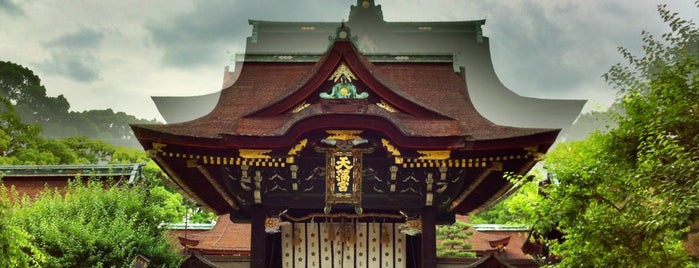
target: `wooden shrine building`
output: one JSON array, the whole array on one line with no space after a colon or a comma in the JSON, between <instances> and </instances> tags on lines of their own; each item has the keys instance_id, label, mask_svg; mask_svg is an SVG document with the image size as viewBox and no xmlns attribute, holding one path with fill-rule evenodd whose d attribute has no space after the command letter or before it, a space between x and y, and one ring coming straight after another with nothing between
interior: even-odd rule
<instances>
[{"instance_id":1,"label":"wooden shrine building","mask_svg":"<svg viewBox=\"0 0 699 268\"><path fill-rule=\"evenodd\" d=\"M562 125L571 124L584 102L536 100L518 97L517 105L501 104L495 108L488 98L491 91L509 91L497 80L481 28L485 21L385 23L379 6L368 0L359 0L351 9L347 23L250 21L254 33L248 38L246 54L238 59L234 73L227 73L222 92L214 94L218 101L208 114L181 108L202 98L160 98L161 102L180 105L157 105L162 113L167 107L201 116L189 121L160 125L133 125L133 130L143 147L183 193L219 215L230 213L231 221L251 223L251 267L436 267L435 225L452 223L456 214L469 214L486 208L514 191L513 182L505 177L527 173L554 142ZM478 113L486 110L490 118L520 127L497 125ZM532 117L553 125L535 123L538 128L522 128L531 125ZM517 112L516 107L534 107L528 112ZM476 94L481 103L471 102Z\"/></svg>"},{"instance_id":2,"label":"wooden shrine building","mask_svg":"<svg viewBox=\"0 0 699 268\"><path fill-rule=\"evenodd\" d=\"M409 57L377 54L365 55L358 51L350 28L343 24L338 26L329 48L323 55L310 55L291 61L263 54L248 53L236 82L222 91L218 103L211 113L192 121L161 125L133 125L133 130L142 145L156 162L185 193L218 214L231 213L231 221L252 223L251 267L436 267L435 224L452 223L455 214L466 214L488 205L512 188L505 174L523 175L539 160L555 140L559 130L506 127L491 123L479 114L471 103L463 71L450 54L413 55Z\"/></svg>"}]
</instances>

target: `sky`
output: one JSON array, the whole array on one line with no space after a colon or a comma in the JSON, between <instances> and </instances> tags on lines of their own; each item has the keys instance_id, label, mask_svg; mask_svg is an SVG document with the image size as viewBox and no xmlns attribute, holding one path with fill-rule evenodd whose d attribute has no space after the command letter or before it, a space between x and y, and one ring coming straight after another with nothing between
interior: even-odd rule
<instances>
[{"instance_id":1,"label":"sky","mask_svg":"<svg viewBox=\"0 0 699 268\"><path fill-rule=\"evenodd\" d=\"M77 0L0 0L0 61L11 61L31 69L41 78L49 96L65 95L74 111L110 108L143 118L163 120L149 96L186 96L207 94L220 90L225 66L230 65L231 54L245 51L245 38L252 33L247 19L282 21L339 21L347 19L350 5L356 4L356 0L328 1L306 0L245 0L180 1L164 0L81 1ZM563 99L588 99L585 111L606 108L616 97L601 77L612 65L623 60L617 50L620 45L640 54L641 31L645 30L658 36L669 30L657 14L657 5L666 3L670 10L679 12L683 18L699 20L699 10L692 0L562 0L504 1L482 0L376 0L376 4L381 5L385 21L456 21L485 19L484 35L490 38L492 58L497 75L506 86L519 95L540 98Z\"/></svg>"}]
</instances>

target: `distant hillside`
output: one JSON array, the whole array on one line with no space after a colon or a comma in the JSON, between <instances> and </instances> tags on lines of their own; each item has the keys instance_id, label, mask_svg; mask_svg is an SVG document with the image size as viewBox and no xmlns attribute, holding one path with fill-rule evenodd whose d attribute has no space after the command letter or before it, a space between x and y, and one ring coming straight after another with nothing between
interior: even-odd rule
<instances>
[{"instance_id":1,"label":"distant hillside","mask_svg":"<svg viewBox=\"0 0 699 268\"><path fill-rule=\"evenodd\" d=\"M571 127L561 134L563 139L569 141L582 140L589 136L590 133L597 131L604 131L609 129L616 128L616 124L611 116L616 113L617 106L614 105L606 111L594 111L582 114L578 117Z\"/></svg>"},{"instance_id":2,"label":"distant hillside","mask_svg":"<svg viewBox=\"0 0 699 268\"><path fill-rule=\"evenodd\" d=\"M69 111L70 105L66 98L62 95L54 97L47 96L45 87L41 83L40 78L31 70L18 64L10 62L0 61L0 96L9 100L14 106L21 119L25 123L37 124L41 126L45 137L55 138L84 136L105 141L117 145L131 147L140 147L132 133L129 124L136 123L159 123L155 119L151 120L140 119L123 112L115 112L111 109L86 111L80 112Z\"/></svg>"}]
</instances>

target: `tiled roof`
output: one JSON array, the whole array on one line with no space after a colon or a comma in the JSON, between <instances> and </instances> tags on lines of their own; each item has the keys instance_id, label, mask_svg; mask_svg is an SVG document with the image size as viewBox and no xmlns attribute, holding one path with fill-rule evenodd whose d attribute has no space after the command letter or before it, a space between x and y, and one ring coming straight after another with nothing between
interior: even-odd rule
<instances>
[{"instance_id":1,"label":"tiled roof","mask_svg":"<svg viewBox=\"0 0 699 268\"><path fill-rule=\"evenodd\" d=\"M146 163L136 163L132 164L83 165L6 165L0 166L0 181L8 190L14 187L19 194L31 197L34 197L47 190L57 190L64 193L69 181L76 178L99 180L106 180L111 179L117 182L121 182L131 184L142 176L142 168Z\"/></svg>"},{"instance_id":2,"label":"tiled roof","mask_svg":"<svg viewBox=\"0 0 699 268\"><path fill-rule=\"evenodd\" d=\"M146 163L136 163L132 164L124 164L86 165L0 165L0 174L4 177L74 177L78 176L89 177L129 177L134 180L133 176L140 176L141 172L140 169Z\"/></svg>"},{"instance_id":3,"label":"tiled roof","mask_svg":"<svg viewBox=\"0 0 699 268\"><path fill-rule=\"evenodd\" d=\"M251 242L250 228L250 224L233 223L230 219L228 214L219 216L215 226L211 230L190 235L186 238L182 236L179 237L180 242L183 246L188 245L188 251L204 254L217 255L249 255Z\"/></svg>"},{"instance_id":4,"label":"tiled roof","mask_svg":"<svg viewBox=\"0 0 699 268\"><path fill-rule=\"evenodd\" d=\"M350 42L337 42L317 63L299 62L246 62L243 66L238 79L233 85L223 90L216 108L208 115L188 122L166 125L143 125L133 126L138 135L139 129L148 129L160 135L149 135L163 139L169 135L199 138L219 139L224 134L236 136L258 136L262 137L283 136L297 123L309 118L325 117L329 113L316 103L299 113L280 112L279 108L297 104L313 94L318 94L317 89L339 62L347 62L365 84L384 100L425 111L422 115L387 112L372 103L356 120L360 121L371 115L395 126L404 136L419 137L439 137L460 136L472 140L503 140L523 136L553 133L554 139L558 130L517 128L496 125L481 116L470 101L462 74L454 72L453 63L443 61L443 56L436 62L388 62L372 63L358 52ZM263 114L270 109L275 112Z\"/></svg>"},{"instance_id":5,"label":"tiled roof","mask_svg":"<svg viewBox=\"0 0 699 268\"><path fill-rule=\"evenodd\" d=\"M223 90L216 108L209 114L201 118L186 122L166 125L139 125L134 128L146 128L161 132L194 137L211 138L218 138L220 133L233 132L233 128L244 115L260 108L260 106L270 102L281 94L287 93L292 89L290 83L300 80L313 67L313 63L245 63L238 79L232 86Z\"/></svg>"}]
</instances>

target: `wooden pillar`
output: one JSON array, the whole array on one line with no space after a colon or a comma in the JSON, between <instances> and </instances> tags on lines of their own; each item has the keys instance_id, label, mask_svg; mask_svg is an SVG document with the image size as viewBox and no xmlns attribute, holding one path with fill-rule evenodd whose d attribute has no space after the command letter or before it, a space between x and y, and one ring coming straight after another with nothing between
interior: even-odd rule
<instances>
[{"instance_id":1,"label":"wooden pillar","mask_svg":"<svg viewBox=\"0 0 699 268\"><path fill-rule=\"evenodd\" d=\"M250 268L268 268L268 255L267 234L265 231L266 209L260 205L256 205L251 208L251 249Z\"/></svg>"},{"instance_id":2,"label":"wooden pillar","mask_svg":"<svg viewBox=\"0 0 699 268\"><path fill-rule=\"evenodd\" d=\"M422 221L421 246L422 253L421 262L422 263L421 268L435 268L437 259L436 252L436 220L437 212L435 207L430 206L423 208L421 217Z\"/></svg>"}]
</instances>

